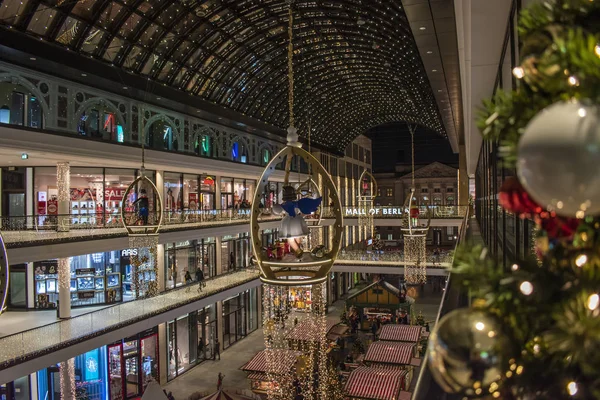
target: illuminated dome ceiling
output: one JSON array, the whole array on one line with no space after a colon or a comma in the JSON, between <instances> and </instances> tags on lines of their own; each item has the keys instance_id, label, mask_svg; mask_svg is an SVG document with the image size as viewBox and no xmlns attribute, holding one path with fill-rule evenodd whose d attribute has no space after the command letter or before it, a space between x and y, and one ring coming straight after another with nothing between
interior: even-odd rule
<instances>
[{"instance_id":1,"label":"illuminated dome ceiling","mask_svg":"<svg viewBox=\"0 0 600 400\"><path fill-rule=\"evenodd\" d=\"M0 0L0 24L61 45L135 74L144 76L280 128L288 126L287 42L288 1L281 0ZM294 5L294 33L295 105L296 123L302 136L306 137L309 123L313 130L310 140L332 149L342 150L357 136L373 126L395 121L405 121L422 125L445 136L446 132L408 22L400 0L295 0Z\"/></svg>"}]
</instances>

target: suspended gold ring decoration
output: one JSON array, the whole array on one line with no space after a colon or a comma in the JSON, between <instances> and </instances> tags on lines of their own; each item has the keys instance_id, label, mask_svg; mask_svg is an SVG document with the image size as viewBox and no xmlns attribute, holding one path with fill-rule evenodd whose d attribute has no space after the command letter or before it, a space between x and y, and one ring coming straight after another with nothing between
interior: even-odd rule
<instances>
[{"instance_id":1,"label":"suspended gold ring decoration","mask_svg":"<svg viewBox=\"0 0 600 400\"><path fill-rule=\"evenodd\" d=\"M365 169L360 176L359 181L360 186L359 190L359 201L363 200L364 201L373 200L377 195L378 190L378 186L375 178L372 173ZM370 179L370 180L373 186L373 190L372 190L370 195L366 196L362 194L362 184L365 177L371 178Z\"/></svg>"},{"instance_id":2,"label":"suspended gold ring decoration","mask_svg":"<svg viewBox=\"0 0 600 400\"><path fill-rule=\"evenodd\" d=\"M404 206L407 217L407 226L400 229L407 234L413 236L425 236L430 228L432 215L432 211L431 202L429 201L430 205L426 206L427 214L427 222L425 226L416 225L413 223L413 219L417 219L419 218L413 218L411 214L415 189L411 187L410 195L408 201L405 201L405 206Z\"/></svg>"},{"instance_id":3,"label":"suspended gold ring decoration","mask_svg":"<svg viewBox=\"0 0 600 400\"><path fill-rule=\"evenodd\" d=\"M288 286L317 284L325 281L339 253L343 231L343 221L341 204L336 187L330 176L317 159L299 146L288 145L279 152L266 166L254 195L251 212L251 233L253 252L255 256L261 273L260 278L262 282L269 284ZM314 257L308 252L305 257L294 261L276 260L269 259L266 253L263 249L262 236L260 232L259 219L261 211L259 207L261 196L271 176L275 171L276 165L284 162L286 157L301 156L312 171L313 176L321 176L324 186L328 189L329 199L322 199L322 202L329 200L333 202L332 210L335 218L334 223L330 227L333 231L331 247L327 253L321 258Z\"/></svg>"},{"instance_id":4,"label":"suspended gold ring decoration","mask_svg":"<svg viewBox=\"0 0 600 400\"><path fill-rule=\"evenodd\" d=\"M127 231L130 236L140 235L140 236L157 234L162 223L163 215L162 200L158 189L152 180L147 177L143 171L140 176L133 181L128 187L122 199L121 206L121 214L122 222ZM129 201L131 192L136 193L136 201L139 200L140 192L146 185L152 193L146 193L147 197L154 202L148 204L146 223L144 223L144 216L139 212L127 212L126 207L136 204ZM153 207L149 207L152 203Z\"/></svg>"}]
</instances>

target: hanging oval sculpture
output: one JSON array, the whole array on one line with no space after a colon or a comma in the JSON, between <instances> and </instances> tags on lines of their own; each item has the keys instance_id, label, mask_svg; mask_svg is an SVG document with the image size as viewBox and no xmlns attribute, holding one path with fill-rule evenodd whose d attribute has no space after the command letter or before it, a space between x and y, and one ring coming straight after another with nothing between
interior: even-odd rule
<instances>
[{"instance_id":1,"label":"hanging oval sculpture","mask_svg":"<svg viewBox=\"0 0 600 400\"><path fill-rule=\"evenodd\" d=\"M377 196L378 190L378 186L375 178L371 172L365 169L360 176L359 180L359 184L361 185L359 193L359 200L369 201L373 201L373 199ZM369 179L372 186L368 193L365 187L365 183L367 183L367 178Z\"/></svg>"},{"instance_id":2,"label":"hanging oval sculpture","mask_svg":"<svg viewBox=\"0 0 600 400\"><path fill-rule=\"evenodd\" d=\"M121 214L123 224L129 235L152 235L157 233L161 225L163 216L162 200L156 184L143 173L131 183L127 189L122 199Z\"/></svg>"},{"instance_id":3,"label":"hanging oval sculpture","mask_svg":"<svg viewBox=\"0 0 600 400\"><path fill-rule=\"evenodd\" d=\"M288 145L277 154L265 168L255 192L251 212L251 229L253 253L261 272L261 279L264 283L289 286L315 284L325 281L339 252L343 230L343 220L340 200L335 186L330 176L316 158L298 146ZM304 248L303 238L307 237L309 230L307 219L318 212L317 225L320 225L321 218L320 205L325 199L315 198L315 192L308 196L302 196L301 184L295 187L291 184L284 186L282 195L283 201L273 207L273 211L283 215L280 231L280 238L286 239L290 250L289 254L275 255L262 241L259 223L261 196L269 182L269 178L275 171L276 164L284 163L288 169L290 164L287 159L295 156L302 157L312 172L312 177L320 177L327 190L332 211L335 218L334 224L328 227L332 230L330 247L322 243L312 249ZM309 179L305 183L310 181L318 189L314 179Z\"/></svg>"},{"instance_id":4,"label":"hanging oval sculpture","mask_svg":"<svg viewBox=\"0 0 600 400\"><path fill-rule=\"evenodd\" d=\"M426 235L431 224L432 210L431 204L427 205L425 213L422 213L420 208L415 204L413 202L415 189L411 188L410 194L405 202L404 209L404 227L401 228L405 235L409 235L422 236Z\"/></svg>"},{"instance_id":5,"label":"hanging oval sculpture","mask_svg":"<svg viewBox=\"0 0 600 400\"><path fill-rule=\"evenodd\" d=\"M9 281L9 264L4 239L0 233L0 277L3 276L4 278L0 283L0 315L5 311L8 291Z\"/></svg>"}]
</instances>

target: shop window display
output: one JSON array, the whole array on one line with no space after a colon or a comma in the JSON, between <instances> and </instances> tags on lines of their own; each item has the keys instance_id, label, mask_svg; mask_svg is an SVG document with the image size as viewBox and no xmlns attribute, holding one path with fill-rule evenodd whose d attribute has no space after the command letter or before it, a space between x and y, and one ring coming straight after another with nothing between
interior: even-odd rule
<instances>
[{"instance_id":1,"label":"shop window display","mask_svg":"<svg viewBox=\"0 0 600 400\"><path fill-rule=\"evenodd\" d=\"M251 205L251 201L254 195L256 188L256 181L254 180L228 178L221 178L220 188L221 186L221 209L250 209Z\"/></svg>"},{"instance_id":2,"label":"shop window display","mask_svg":"<svg viewBox=\"0 0 600 400\"><path fill-rule=\"evenodd\" d=\"M165 265L168 267L165 272L166 276L166 288L169 289L185 284L185 277L186 271L189 271L192 281L196 281L196 269L202 269L205 279L216 275L216 252L214 239L209 238L198 240L165 244Z\"/></svg>"},{"instance_id":3,"label":"shop window display","mask_svg":"<svg viewBox=\"0 0 600 400\"><path fill-rule=\"evenodd\" d=\"M194 150L195 154L208 157L212 157L213 142L213 138L208 135L198 135L194 144Z\"/></svg>"},{"instance_id":4,"label":"shop window display","mask_svg":"<svg viewBox=\"0 0 600 400\"><path fill-rule=\"evenodd\" d=\"M108 399L113 400L117 400L138 398L144 391L151 379L159 380L159 361L158 336L156 328L154 328L129 338L121 340L112 344L107 347L109 380L108 382L109 394Z\"/></svg>"},{"instance_id":5,"label":"shop window display","mask_svg":"<svg viewBox=\"0 0 600 400\"><path fill-rule=\"evenodd\" d=\"M94 253L80 256L71 257L71 277L70 284L72 307L108 304L123 301L128 301L134 299L131 283L131 278L132 269L130 261L130 256L139 250L135 249L126 249L115 251ZM58 297L58 277L57 270L58 260L46 260L44 261L34 262L34 277L35 285L34 290L35 308L55 308ZM146 279L153 279L149 274Z\"/></svg>"},{"instance_id":6,"label":"shop window display","mask_svg":"<svg viewBox=\"0 0 600 400\"><path fill-rule=\"evenodd\" d=\"M222 339L223 347L227 348L243 338L258 328L258 305L257 298L259 289L253 288L223 301L223 332Z\"/></svg>"},{"instance_id":7,"label":"shop window display","mask_svg":"<svg viewBox=\"0 0 600 400\"><path fill-rule=\"evenodd\" d=\"M124 169L82 168L76 167L71 169L70 212L73 216L71 223L75 226L101 225L121 226L120 215L121 200L128 186L135 179L136 171L132 169ZM56 167L35 167L34 172L34 180L35 212L37 216L37 224L41 227L47 226L55 229L58 211L58 195Z\"/></svg>"},{"instance_id":8,"label":"shop window display","mask_svg":"<svg viewBox=\"0 0 600 400\"><path fill-rule=\"evenodd\" d=\"M21 85L8 82L0 82L0 123L37 128L43 128L43 111L41 101L38 96L25 87Z\"/></svg>"},{"instance_id":9,"label":"shop window display","mask_svg":"<svg viewBox=\"0 0 600 400\"><path fill-rule=\"evenodd\" d=\"M108 398L108 394L106 389L107 371L106 345L102 347L89 351L74 358L75 382L76 397L79 399L98 400L104 400ZM38 371L36 375L37 379L37 396L39 399L52 400L60 400L62 396L60 384L60 364L55 364L48 368Z\"/></svg>"},{"instance_id":10,"label":"shop window display","mask_svg":"<svg viewBox=\"0 0 600 400\"><path fill-rule=\"evenodd\" d=\"M246 145L242 142L235 142L232 144L231 153L231 157L233 161L235 161L243 163L248 163L248 149Z\"/></svg>"},{"instance_id":11,"label":"shop window display","mask_svg":"<svg viewBox=\"0 0 600 400\"><path fill-rule=\"evenodd\" d=\"M223 272L230 271L234 271L241 268L246 268L249 266L250 250L250 239L247 232L242 234L223 236L221 240L221 261L222 263L221 268Z\"/></svg>"}]
</instances>

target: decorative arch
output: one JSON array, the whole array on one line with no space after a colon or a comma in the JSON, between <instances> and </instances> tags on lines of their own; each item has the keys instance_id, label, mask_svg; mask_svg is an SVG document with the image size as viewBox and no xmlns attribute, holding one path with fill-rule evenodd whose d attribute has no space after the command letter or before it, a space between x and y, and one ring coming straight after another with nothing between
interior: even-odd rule
<instances>
[{"instance_id":1,"label":"decorative arch","mask_svg":"<svg viewBox=\"0 0 600 400\"><path fill-rule=\"evenodd\" d=\"M6 73L0 74L0 83L6 82L22 86L26 88L32 93L36 96L39 101L42 108L43 118L43 125L41 128L43 129L51 119L50 120L50 115L49 106L46 101L42 92L38 88L38 87L24 77L8 72L10 73Z\"/></svg>"},{"instance_id":2,"label":"decorative arch","mask_svg":"<svg viewBox=\"0 0 600 400\"><path fill-rule=\"evenodd\" d=\"M234 161L241 161L242 154L241 153L235 158L233 154L235 143L241 143L246 147L247 151L247 156L246 163L250 162L249 158L251 153L250 150L250 144L248 139L236 134L231 136L229 142L228 149L229 153L227 158L234 158ZM240 147L239 149L240 153L242 150ZM236 160L237 157L240 160Z\"/></svg>"},{"instance_id":3,"label":"decorative arch","mask_svg":"<svg viewBox=\"0 0 600 400\"><path fill-rule=\"evenodd\" d=\"M201 140L201 136L206 135L212 139L212 148L209 149L209 154L206 156L213 157L217 157L218 142L217 133L213 128L206 126L200 125L200 128L196 129L192 132L191 143L192 151L195 151L195 144L196 140ZM200 155L203 155L201 150Z\"/></svg>"},{"instance_id":4,"label":"decorative arch","mask_svg":"<svg viewBox=\"0 0 600 400\"><path fill-rule=\"evenodd\" d=\"M167 116L163 114L156 114L147 120L145 123L143 133L144 131L145 144L152 148L156 148L152 144L151 139L156 143L158 142L158 138L151 138L152 132L150 130L154 123L159 122L163 122L171 128L172 134L170 141L170 147L172 147L167 150L179 150L183 143L183 139L180 130L177 126L172 118ZM163 151L164 146L158 149ZM177 142L177 146L173 145Z\"/></svg>"},{"instance_id":5,"label":"decorative arch","mask_svg":"<svg viewBox=\"0 0 600 400\"><path fill-rule=\"evenodd\" d=\"M107 99L103 97L95 97L87 100L83 102L77 110L73 118L74 126L78 125L83 114L89 111L95 106L100 106L104 107L113 113L117 119L118 123L122 128L124 130L126 126L124 117L122 112L112 102Z\"/></svg>"},{"instance_id":6,"label":"decorative arch","mask_svg":"<svg viewBox=\"0 0 600 400\"><path fill-rule=\"evenodd\" d=\"M263 142L258 145L257 150L256 161L258 165L264 166L268 165L271 160L272 159L273 159L277 152L277 149L271 144L267 142ZM264 150L268 150L270 154L269 153L269 158L265 161L263 153Z\"/></svg>"}]
</instances>

